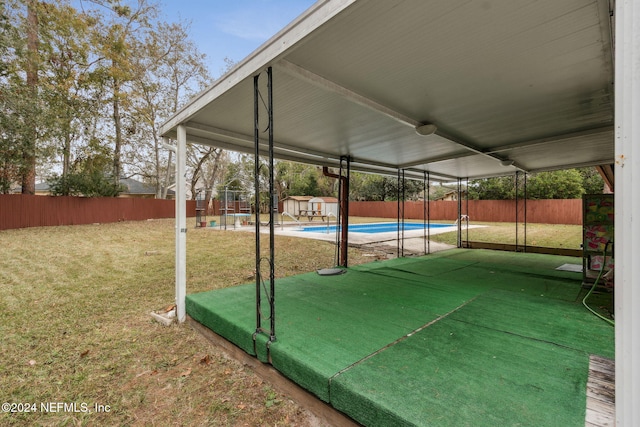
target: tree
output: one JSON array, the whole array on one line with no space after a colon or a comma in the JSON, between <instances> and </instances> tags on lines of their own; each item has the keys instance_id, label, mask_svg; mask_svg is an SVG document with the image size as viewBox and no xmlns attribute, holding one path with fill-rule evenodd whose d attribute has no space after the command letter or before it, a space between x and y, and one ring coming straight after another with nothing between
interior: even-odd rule
<instances>
[{"instance_id":1,"label":"tree","mask_svg":"<svg viewBox=\"0 0 640 427\"><path fill-rule=\"evenodd\" d=\"M188 36L188 25L183 23L160 23L157 28L148 30L143 40L133 40L132 49L135 53L131 62L138 69L132 82L132 92L131 101L133 118L136 126L130 136L132 140L131 149L127 154L127 162L134 173L142 176L156 187L156 197L166 197L166 190L169 185L172 154L162 149L159 131L160 125L174 113L192 96L211 81L204 60L204 55L200 53ZM218 166L208 166L211 162L222 158L222 151L218 149L189 147L189 170L192 175L191 181L193 190L201 179L208 190L207 200L210 196L213 182L217 177Z\"/></svg>"},{"instance_id":2,"label":"tree","mask_svg":"<svg viewBox=\"0 0 640 427\"><path fill-rule=\"evenodd\" d=\"M27 50L26 73L26 94L31 103L37 103L38 93L38 70L39 66L38 49L38 19L37 4L36 0L27 0ZM33 118L28 121L27 136L23 142L22 194L35 194L36 145L38 137L37 127Z\"/></svg>"},{"instance_id":3,"label":"tree","mask_svg":"<svg viewBox=\"0 0 640 427\"><path fill-rule=\"evenodd\" d=\"M2 68L0 98L1 109L0 114L0 136L2 143L0 162L3 167L0 187L5 193L14 181L20 182L24 194L35 194L35 169L38 152L47 120L40 91L38 76L41 65L41 57L39 53L39 15L43 15L42 9L47 6L34 0L30 0L25 3L14 1L3 2L0 6L2 25Z\"/></svg>"},{"instance_id":4,"label":"tree","mask_svg":"<svg viewBox=\"0 0 640 427\"><path fill-rule=\"evenodd\" d=\"M109 132L114 147L113 152L113 170L112 174L115 184L119 181L122 171L122 155L123 147L126 143L125 136L135 133L136 125L131 113L131 94L128 87L137 77L136 73L140 72L139 68L134 66L134 47L136 38L142 38L151 26L151 20L157 16L157 6L149 4L146 0L138 0L135 8L121 4L119 0L106 0L102 2L96 0L95 3L101 5L111 13L108 19L96 34L95 41L97 49L97 54L101 59L101 74L104 79L105 87L109 92L109 96L106 100L111 107L112 128L113 132Z\"/></svg>"},{"instance_id":5,"label":"tree","mask_svg":"<svg viewBox=\"0 0 640 427\"><path fill-rule=\"evenodd\" d=\"M576 168L567 170L561 170L528 174L526 181L526 196L530 199L565 199L580 198L585 192L585 183L594 182L593 186L601 188L598 192L602 192L602 179L598 185L597 178L591 176L586 172L582 172ZM472 180L469 185L469 199L495 200L510 200L516 197L514 176L499 177L477 180ZM524 197L524 179L521 175L518 184L518 197Z\"/></svg>"},{"instance_id":6,"label":"tree","mask_svg":"<svg viewBox=\"0 0 640 427\"><path fill-rule=\"evenodd\" d=\"M219 175L220 159L224 153L221 149L209 146L191 146L187 153L188 156L187 163L191 164L192 176L190 184L192 197L194 200L198 191L198 182L203 180L205 193L204 200L210 200L212 188L216 179ZM208 173L205 177L208 163L211 167Z\"/></svg>"},{"instance_id":7,"label":"tree","mask_svg":"<svg viewBox=\"0 0 640 427\"><path fill-rule=\"evenodd\" d=\"M17 113L24 106L19 102L22 98L16 95L16 87L23 87L22 79L16 78L15 71L16 58L13 52L19 38L18 32L5 8L5 3L0 3L0 193L9 193L13 183L21 181L22 175L23 155L22 142L17 127L21 118Z\"/></svg>"},{"instance_id":8,"label":"tree","mask_svg":"<svg viewBox=\"0 0 640 427\"><path fill-rule=\"evenodd\" d=\"M397 177L393 177L359 173L355 172L351 174L352 181L355 185L351 189L351 198L355 200L384 201L395 201L402 197L402 183L399 183ZM404 179L404 194L405 200L415 200L423 193L423 183L420 181Z\"/></svg>"},{"instance_id":9,"label":"tree","mask_svg":"<svg viewBox=\"0 0 640 427\"><path fill-rule=\"evenodd\" d=\"M582 175L575 169L568 169L549 172L543 172L532 174L527 178L527 198L532 199L567 199L580 198L584 192Z\"/></svg>"},{"instance_id":10,"label":"tree","mask_svg":"<svg viewBox=\"0 0 640 427\"><path fill-rule=\"evenodd\" d=\"M0 191L7 192L14 182L23 182L23 192L30 192L35 183L35 169L61 172L63 177L72 172L84 150L97 144L111 146L112 170L109 174L115 185L123 174L136 174L155 185L159 196L166 195L172 168L171 153L161 149L159 126L196 92L210 82L204 60L188 37L188 25L181 23L166 23L156 21L158 6L149 0L79 0L73 4L81 7L81 12L70 5L69 0L5 0L0 3L0 181ZM214 159L224 159L220 150L214 150L204 159L197 159L191 169L210 189L221 167L211 166ZM59 168L40 165L58 163Z\"/></svg>"},{"instance_id":11,"label":"tree","mask_svg":"<svg viewBox=\"0 0 640 427\"><path fill-rule=\"evenodd\" d=\"M469 199L491 200L510 200L515 198L515 181L513 176L505 176L501 177L497 177L477 180L471 180L468 187L468 195Z\"/></svg>"},{"instance_id":12,"label":"tree","mask_svg":"<svg viewBox=\"0 0 640 427\"><path fill-rule=\"evenodd\" d=\"M111 166L112 154L108 148L96 141L94 143L87 146L77 157L66 174L62 176L55 175L49 178L48 182L50 189L52 195L70 195L92 197L116 197L123 189L119 182L115 184L111 175Z\"/></svg>"},{"instance_id":13,"label":"tree","mask_svg":"<svg viewBox=\"0 0 640 427\"><path fill-rule=\"evenodd\" d=\"M276 189L278 193L278 199L281 200L287 197L304 195L311 196L321 196L319 182L320 174L316 166L288 161L278 161L275 166L276 170Z\"/></svg>"},{"instance_id":14,"label":"tree","mask_svg":"<svg viewBox=\"0 0 640 427\"><path fill-rule=\"evenodd\" d=\"M586 194L601 194L604 190L605 183L602 177L598 172L595 167L590 167L586 168L581 168L577 169L582 177L582 185Z\"/></svg>"},{"instance_id":15,"label":"tree","mask_svg":"<svg viewBox=\"0 0 640 427\"><path fill-rule=\"evenodd\" d=\"M49 153L54 152L62 156L62 175L66 176L69 172L75 146L82 143L84 138L90 137L85 130L90 128L86 125L95 119L99 106L95 96L96 79L92 68L95 64L90 59L91 53L90 34L97 21L89 14L81 13L67 4L48 4L46 13L40 18L40 54L43 60L40 79L41 95L46 102L51 118L49 125L48 142L52 145Z\"/></svg>"}]
</instances>

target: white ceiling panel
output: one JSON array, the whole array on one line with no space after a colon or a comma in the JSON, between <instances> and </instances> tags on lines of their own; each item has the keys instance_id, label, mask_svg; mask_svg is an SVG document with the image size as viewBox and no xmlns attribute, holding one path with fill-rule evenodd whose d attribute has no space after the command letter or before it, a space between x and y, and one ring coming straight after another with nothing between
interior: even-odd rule
<instances>
[{"instance_id":1,"label":"white ceiling panel","mask_svg":"<svg viewBox=\"0 0 640 427\"><path fill-rule=\"evenodd\" d=\"M328 0L316 4L173 117L161 128L164 136L175 136L177 124L187 125L187 140L249 152L253 151L253 77L273 66L274 134L277 157L332 166L340 156L352 156L354 169L389 173L400 168L417 177L425 171L445 177L471 178L500 175L518 170L534 171L613 162L613 65L610 14L608 0L541 0L535 1L491 0L477 1L455 0L366 0L352 1ZM417 136L414 126L427 122L436 124L438 129L434 136ZM266 93L264 78L260 78L261 93ZM513 161L513 166L503 166L500 161Z\"/></svg>"}]
</instances>

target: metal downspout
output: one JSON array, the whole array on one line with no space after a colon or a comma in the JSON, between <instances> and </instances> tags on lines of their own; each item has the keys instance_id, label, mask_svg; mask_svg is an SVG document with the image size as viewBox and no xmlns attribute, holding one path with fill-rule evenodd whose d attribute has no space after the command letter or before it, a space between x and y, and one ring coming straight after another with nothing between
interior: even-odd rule
<instances>
[{"instance_id":1,"label":"metal downspout","mask_svg":"<svg viewBox=\"0 0 640 427\"><path fill-rule=\"evenodd\" d=\"M345 159L347 163L347 176L343 176L341 171L340 175L334 174L329 172L328 167L323 167L323 175L332 178L339 180L339 210L341 233L341 238L339 243L340 247L340 254L338 264L343 267L348 267L348 212L349 190L349 181L350 159L349 157L343 157L340 163L342 172L342 163Z\"/></svg>"}]
</instances>

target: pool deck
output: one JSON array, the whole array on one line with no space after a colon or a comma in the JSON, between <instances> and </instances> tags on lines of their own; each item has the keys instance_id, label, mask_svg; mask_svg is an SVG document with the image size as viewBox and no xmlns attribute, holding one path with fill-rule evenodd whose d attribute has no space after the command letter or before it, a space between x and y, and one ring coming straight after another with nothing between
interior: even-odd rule
<instances>
[{"instance_id":1,"label":"pool deck","mask_svg":"<svg viewBox=\"0 0 640 427\"><path fill-rule=\"evenodd\" d=\"M317 222L303 222L298 224L290 221L275 226L274 231L276 235L281 235L334 242L336 241L336 232L315 232L301 231L300 226L327 226L328 223L320 224ZM398 234L395 230L391 232L373 233L349 232L349 246L355 246L376 244L386 246L390 249L397 247L397 242ZM418 254L424 253L425 234L423 230L405 230L404 235L404 247L407 251ZM452 248L455 246L429 241L430 253ZM434 235L457 230L457 225L452 224L448 227L433 228L429 231L429 235ZM232 231L246 232L255 232L255 227L251 225L234 228ZM269 228L265 226L261 228L261 233L269 233ZM473 228L484 227L478 225L469 225L469 229ZM335 221L330 224L335 226ZM467 226L463 226L464 231Z\"/></svg>"},{"instance_id":2,"label":"pool deck","mask_svg":"<svg viewBox=\"0 0 640 427\"><path fill-rule=\"evenodd\" d=\"M614 359L614 328L586 311L580 302L586 291L581 287L581 274L556 269L566 263L580 264L580 258L480 250L455 249L421 257L400 258L351 267L341 276L325 276L309 273L276 280L276 341L270 344L261 333L255 338L255 283L188 295L186 312L196 321L273 368L332 407L365 426L424 425L452 426L539 425L584 426L587 422L590 360L594 354L603 360Z\"/></svg>"}]
</instances>

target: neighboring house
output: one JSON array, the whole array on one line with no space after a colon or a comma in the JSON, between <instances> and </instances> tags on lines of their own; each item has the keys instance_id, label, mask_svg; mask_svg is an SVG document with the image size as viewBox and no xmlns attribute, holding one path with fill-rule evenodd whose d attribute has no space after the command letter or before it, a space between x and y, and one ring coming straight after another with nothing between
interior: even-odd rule
<instances>
[{"instance_id":1,"label":"neighboring house","mask_svg":"<svg viewBox=\"0 0 640 427\"><path fill-rule=\"evenodd\" d=\"M434 199L436 201L457 201L458 199L458 191L456 190L451 190L453 191L449 191L443 195L438 198ZM467 198L467 194L466 190L461 190L460 195L461 199L464 200Z\"/></svg>"},{"instance_id":2,"label":"neighboring house","mask_svg":"<svg viewBox=\"0 0 640 427\"><path fill-rule=\"evenodd\" d=\"M131 178L124 178L119 180L125 189L119 194L119 197L126 198L155 198L156 195L154 186L149 184L143 183ZM35 195L50 195L49 185L46 183L37 183L35 187ZM168 190L167 195L167 199L175 199L175 190Z\"/></svg>"}]
</instances>

